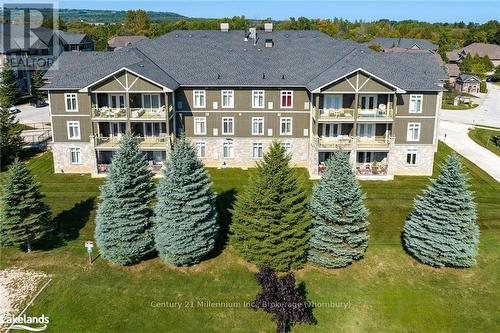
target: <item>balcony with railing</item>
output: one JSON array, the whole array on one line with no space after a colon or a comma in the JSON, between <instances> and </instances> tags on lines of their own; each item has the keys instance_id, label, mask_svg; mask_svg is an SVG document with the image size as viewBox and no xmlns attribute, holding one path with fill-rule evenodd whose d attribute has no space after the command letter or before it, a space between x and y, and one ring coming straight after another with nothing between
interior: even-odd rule
<instances>
[{"instance_id":1,"label":"balcony with railing","mask_svg":"<svg viewBox=\"0 0 500 333\"><path fill-rule=\"evenodd\" d=\"M393 112L392 108L388 108L384 105L380 105L379 108L371 109L358 109L356 115L357 113L357 120L364 121L392 121L393 119Z\"/></svg>"},{"instance_id":2,"label":"balcony with railing","mask_svg":"<svg viewBox=\"0 0 500 333\"><path fill-rule=\"evenodd\" d=\"M130 111L130 119L133 120L165 120L167 115L166 109L165 106L163 106L159 108L143 108L145 107L131 108Z\"/></svg>"},{"instance_id":3,"label":"balcony with railing","mask_svg":"<svg viewBox=\"0 0 500 333\"><path fill-rule=\"evenodd\" d=\"M387 133L387 134L382 136L364 137L357 137L357 147L358 149L369 148L376 149L374 148L387 149L390 147L391 141L394 139Z\"/></svg>"},{"instance_id":4,"label":"balcony with railing","mask_svg":"<svg viewBox=\"0 0 500 333\"><path fill-rule=\"evenodd\" d=\"M113 108L106 106L102 106L104 107L93 107L92 110L92 118L95 119L103 119L110 120L108 119L119 120L126 120L127 118L127 109L125 108Z\"/></svg>"},{"instance_id":5,"label":"balcony with railing","mask_svg":"<svg viewBox=\"0 0 500 333\"><path fill-rule=\"evenodd\" d=\"M355 109L349 108L341 108L337 109L329 108L322 108L324 109L319 109L319 113L318 120L323 121L354 121L354 119Z\"/></svg>"},{"instance_id":6,"label":"balcony with railing","mask_svg":"<svg viewBox=\"0 0 500 333\"><path fill-rule=\"evenodd\" d=\"M165 136L153 136L151 137L134 137L134 138L138 144L139 148L143 149L150 148L162 149L166 149L167 137ZM108 137L96 136L93 138L94 142L94 146L101 149L112 148L117 148L119 145L121 140L121 136L112 136Z\"/></svg>"},{"instance_id":7,"label":"balcony with railing","mask_svg":"<svg viewBox=\"0 0 500 333\"><path fill-rule=\"evenodd\" d=\"M321 148L325 148L346 149L351 149L352 143L352 137L348 135L338 135L340 136L333 137L329 137L321 136L317 138L318 140L318 147Z\"/></svg>"},{"instance_id":8,"label":"balcony with railing","mask_svg":"<svg viewBox=\"0 0 500 333\"><path fill-rule=\"evenodd\" d=\"M359 176L386 176L387 174L388 164L385 162L377 162L375 161L371 163L357 163L356 166L356 175Z\"/></svg>"}]
</instances>

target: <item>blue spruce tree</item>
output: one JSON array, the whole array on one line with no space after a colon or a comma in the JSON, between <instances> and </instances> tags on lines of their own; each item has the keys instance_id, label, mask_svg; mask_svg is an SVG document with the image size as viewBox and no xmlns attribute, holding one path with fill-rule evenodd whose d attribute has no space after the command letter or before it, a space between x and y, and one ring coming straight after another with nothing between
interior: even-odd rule
<instances>
[{"instance_id":1,"label":"blue spruce tree","mask_svg":"<svg viewBox=\"0 0 500 333\"><path fill-rule=\"evenodd\" d=\"M181 136L176 143L167 164L164 176L160 181L157 192L157 203L155 208L154 231L155 246L161 258L170 264L179 265L191 265L200 262L214 248L219 228L215 203L216 195L210 190L211 184L207 173L202 164L197 158L195 148Z\"/></svg>"},{"instance_id":2,"label":"blue spruce tree","mask_svg":"<svg viewBox=\"0 0 500 333\"><path fill-rule=\"evenodd\" d=\"M101 196L102 200L98 206L96 220L95 239L102 257L114 263L124 265L132 264L141 260L145 255L151 251L153 246L150 219L152 212L149 206L150 201L154 194L152 175L148 168L143 154L138 148L136 141L131 134L126 134L122 139L118 150L114 156L106 183L101 188Z\"/></svg>"},{"instance_id":3,"label":"blue spruce tree","mask_svg":"<svg viewBox=\"0 0 500 333\"><path fill-rule=\"evenodd\" d=\"M368 245L368 223L367 219L368 211L364 205L364 196L356 179L349 160L349 155L344 152L336 152L333 157L326 162L327 168L319 183L314 186L310 207L313 223L311 230L310 246L308 260L316 265L329 268L344 267L363 257Z\"/></svg>"},{"instance_id":4,"label":"blue spruce tree","mask_svg":"<svg viewBox=\"0 0 500 333\"><path fill-rule=\"evenodd\" d=\"M476 223L476 212L472 193L469 189L466 175L462 170L461 162L456 154L451 154L443 166L440 175L431 181L431 185L421 195L416 198L413 210L405 224L403 234L403 243L406 250L421 262L434 266L470 267L476 263L477 248L479 241L479 229Z\"/></svg>"}]
</instances>

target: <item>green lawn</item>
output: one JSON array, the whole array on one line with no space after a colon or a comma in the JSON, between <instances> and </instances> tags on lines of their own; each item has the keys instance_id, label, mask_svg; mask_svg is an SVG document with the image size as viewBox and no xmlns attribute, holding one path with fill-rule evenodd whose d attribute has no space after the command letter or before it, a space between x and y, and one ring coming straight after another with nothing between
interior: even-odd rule
<instances>
[{"instance_id":1,"label":"green lawn","mask_svg":"<svg viewBox=\"0 0 500 333\"><path fill-rule=\"evenodd\" d=\"M500 131L491 130L487 129L479 128L474 128L468 132L469 137L478 144L486 148L494 153L500 157L500 147L495 146L494 142L492 140L492 136L500 136Z\"/></svg>"},{"instance_id":2,"label":"green lawn","mask_svg":"<svg viewBox=\"0 0 500 333\"><path fill-rule=\"evenodd\" d=\"M458 105L456 106L452 104L448 104L444 103L442 105L442 109L451 110L467 110L475 108L479 105L477 104L473 104L469 105L465 104Z\"/></svg>"},{"instance_id":3,"label":"green lawn","mask_svg":"<svg viewBox=\"0 0 500 333\"><path fill-rule=\"evenodd\" d=\"M246 309L243 302L251 301L259 289L254 280L255 268L238 257L230 247L224 248L202 264L188 268L173 268L155 257L130 267L118 267L98 258L89 269L82 241L93 238L95 208L102 179L93 179L86 175L54 175L51 154L47 153L29 160L29 165L40 181L64 237L57 240L55 247L27 254L11 248L2 250L1 267L18 266L46 272L52 275L54 281L29 311L28 315L45 315L50 317L49 332L274 332L274 325L267 314ZM370 243L365 259L345 269L325 270L308 266L296 273L297 280L305 282L309 299L317 304L314 313L318 323L314 326L298 325L292 332L494 332L499 326L499 227L500 207L498 199L500 185L473 164L465 162L471 177L472 189L476 192L481 238L479 264L470 269L433 268L420 264L406 254L399 243L404 220L410 210L414 198L429 182L427 177L398 177L393 181L365 181L362 185L367 194L367 203L370 210ZM245 184L249 172L237 169L211 170L210 174L219 197L218 204L225 226L229 220L228 205ZM439 164L451 150L441 143L437 158ZM182 308L169 308L168 303L181 302ZM197 301L211 301L213 306L208 306Z\"/></svg>"}]
</instances>

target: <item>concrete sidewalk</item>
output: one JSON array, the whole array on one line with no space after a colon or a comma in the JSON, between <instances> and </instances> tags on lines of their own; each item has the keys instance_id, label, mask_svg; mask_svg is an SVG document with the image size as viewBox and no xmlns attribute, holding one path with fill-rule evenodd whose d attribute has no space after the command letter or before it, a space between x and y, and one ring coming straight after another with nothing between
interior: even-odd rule
<instances>
[{"instance_id":1,"label":"concrete sidewalk","mask_svg":"<svg viewBox=\"0 0 500 333\"><path fill-rule=\"evenodd\" d=\"M470 125L442 120L440 122L439 132L438 136L440 140L444 142L453 149L468 159L494 178L496 180L500 182L500 157L487 149L475 143L468 135L468 130L471 126Z\"/></svg>"}]
</instances>

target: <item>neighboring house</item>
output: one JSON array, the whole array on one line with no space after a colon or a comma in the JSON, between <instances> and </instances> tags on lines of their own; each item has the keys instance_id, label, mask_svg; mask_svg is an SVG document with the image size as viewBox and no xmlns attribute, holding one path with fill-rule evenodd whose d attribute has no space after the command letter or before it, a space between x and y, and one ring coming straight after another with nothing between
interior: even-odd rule
<instances>
[{"instance_id":1,"label":"neighboring house","mask_svg":"<svg viewBox=\"0 0 500 333\"><path fill-rule=\"evenodd\" d=\"M452 83L454 83L460 74L460 70L458 65L453 63L450 63L445 65L447 72L448 72L449 80Z\"/></svg>"},{"instance_id":2,"label":"neighboring house","mask_svg":"<svg viewBox=\"0 0 500 333\"><path fill-rule=\"evenodd\" d=\"M131 45L142 40L147 39L147 37L143 36L118 36L110 39L107 44L108 44L108 51L116 51L123 48Z\"/></svg>"},{"instance_id":3,"label":"neighboring house","mask_svg":"<svg viewBox=\"0 0 500 333\"><path fill-rule=\"evenodd\" d=\"M336 40L318 31L274 31L267 25L267 31L248 34L243 31L228 31L225 24L222 31L174 31L152 40L145 41L115 52L67 53L57 59L57 70L49 70L45 76L49 96L53 129L53 149L55 172L89 172L96 176L106 174L122 135L128 131L134 132L152 171L159 172L175 138L182 133L195 145L199 158L209 167L252 167L259 161L273 140L279 140L291 155L291 165L308 168L311 177L318 177L324 169L324 161L338 150L349 151L357 176L370 179L390 179L395 175L431 175L437 143L437 128L444 81L448 76L432 55L416 53L378 53L361 44L346 40Z\"/></svg>"},{"instance_id":4,"label":"neighboring house","mask_svg":"<svg viewBox=\"0 0 500 333\"><path fill-rule=\"evenodd\" d=\"M373 39L366 44L371 45L378 45L386 52L405 52L409 50L428 50L434 52L438 52L438 45L436 45L427 40L423 39L401 38L392 38L378 37Z\"/></svg>"},{"instance_id":5,"label":"neighboring house","mask_svg":"<svg viewBox=\"0 0 500 333\"><path fill-rule=\"evenodd\" d=\"M495 44L477 43L473 43L463 48L449 52L447 52L447 56L449 63L455 64L459 64L464 59L467 54L476 55L483 57L487 55L494 65L495 67L500 65L500 46Z\"/></svg>"},{"instance_id":6,"label":"neighboring house","mask_svg":"<svg viewBox=\"0 0 500 333\"><path fill-rule=\"evenodd\" d=\"M466 93L479 93L480 91L480 80L477 76L466 74L462 74L456 79L455 84L455 89L461 92Z\"/></svg>"},{"instance_id":7,"label":"neighboring house","mask_svg":"<svg viewBox=\"0 0 500 333\"><path fill-rule=\"evenodd\" d=\"M8 60L14 69L17 76L19 85L23 93L28 93L31 88L31 74L37 67L43 71L47 70L57 57L64 51L90 51L94 49L92 40L87 35L70 33L58 30L54 30L43 27L32 27L18 24L0 23L0 70Z\"/></svg>"}]
</instances>

